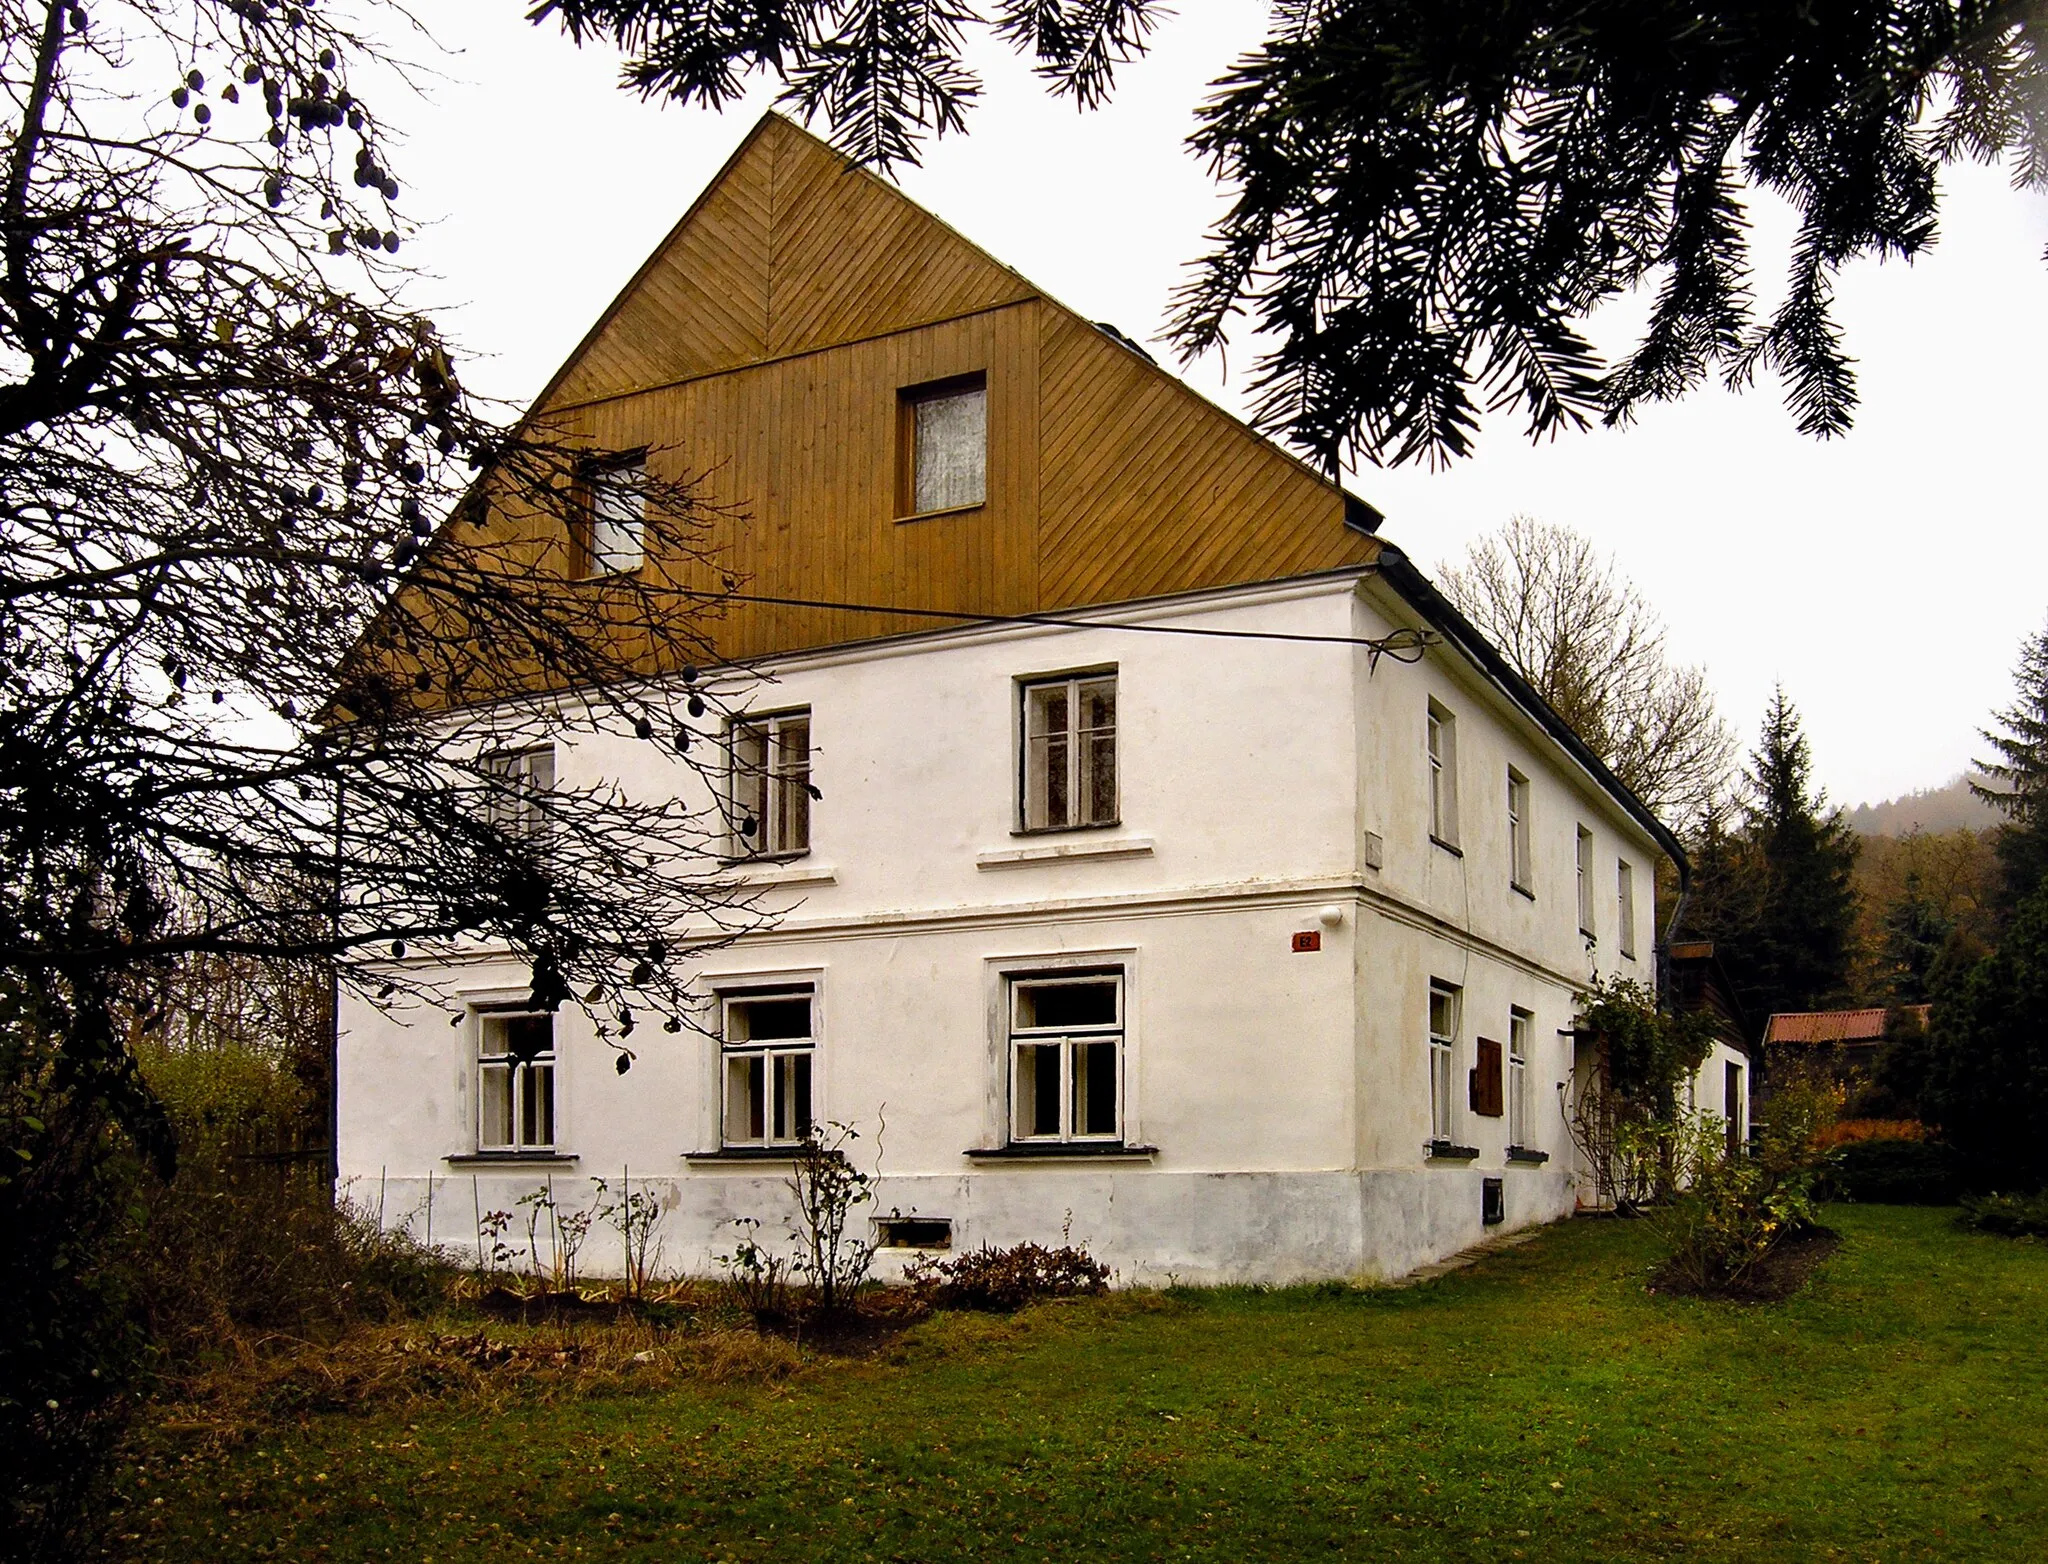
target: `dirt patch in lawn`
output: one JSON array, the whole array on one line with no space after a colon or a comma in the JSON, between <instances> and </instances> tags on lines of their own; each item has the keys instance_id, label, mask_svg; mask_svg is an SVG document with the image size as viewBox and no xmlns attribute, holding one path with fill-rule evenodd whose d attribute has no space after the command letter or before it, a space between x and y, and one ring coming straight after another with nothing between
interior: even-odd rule
<instances>
[{"instance_id":1,"label":"dirt patch in lawn","mask_svg":"<svg viewBox=\"0 0 2048 1564\"><path fill-rule=\"evenodd\" d=\"M1840 1235L1829 1229L1816 1227L1783 1239L1771 1249L1764 1259L1732 1283L1703 1286L1667 1264L1654 1273L1649 1287L1653 1292L1674 1296L1704 1297L1744 1303L1769 1303L1783 1301L1800 1291L1841 1244Z\"/></svg>"}]
</instances>

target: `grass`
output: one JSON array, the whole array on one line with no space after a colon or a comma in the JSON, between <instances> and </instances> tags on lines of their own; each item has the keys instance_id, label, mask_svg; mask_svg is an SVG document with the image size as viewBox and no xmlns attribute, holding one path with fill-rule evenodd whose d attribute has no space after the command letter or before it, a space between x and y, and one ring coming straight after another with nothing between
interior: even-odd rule
<instances>
[{"instance_id":1,"label":"grass","mask_svg":"<svg viewBox=\"0 0 2048 1564\"><path fill-rule=\"evenodd\" d=\"M1957 1231L1947 1210L1838 1206L1828 1216L1846 1241L1811 1288L1784 1305L1745 1307L1647 1295L1648 1235L1635 1223L1574 1222L1444 1280L1403 1292L1319 1288L1128 1294L1041 1307L1016 1317L940 1316L865 1362L814 1361L782 1384L688 1383L655 1392L477 1410L467 1399L305 1419L227 1448L187 1447L160 1429L123 1476L115 1557L139 1559L671 1560L1212 1559L2039 1559L2048 1530L2048 1425L2040 1416L2048 1373L2048 1247Z\"/></svg>"}]
</instances>

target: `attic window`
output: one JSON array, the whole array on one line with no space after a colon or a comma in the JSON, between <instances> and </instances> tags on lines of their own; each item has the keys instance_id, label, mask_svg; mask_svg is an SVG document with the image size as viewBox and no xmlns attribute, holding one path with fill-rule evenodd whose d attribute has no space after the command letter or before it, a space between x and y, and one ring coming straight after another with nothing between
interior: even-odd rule
<instances>
[{"instance_id":1,"label":"attic window","mask_svg":"<svg viewBox=\"0 0 2048 1564\"><path fill-rule=\"evenodd\" d=\"M591 578L636 571L643 562L647 471L644 456L635 455L603 461L594 461L584 468L580 487L582 504L577 531L582 576Z\"/></svg>"},{"instance_id":2,"label":"attic window","mask_svg":"<svg viewBox=\"0 0 2048 1564\"><path fill-rule=\"evenodd\" d=\"M905 514L915 515L980 506L986 495L987 428L985 375L977 374L905 389L901 394L905 477L900 502Z\"/></svg>"}]
</instances>

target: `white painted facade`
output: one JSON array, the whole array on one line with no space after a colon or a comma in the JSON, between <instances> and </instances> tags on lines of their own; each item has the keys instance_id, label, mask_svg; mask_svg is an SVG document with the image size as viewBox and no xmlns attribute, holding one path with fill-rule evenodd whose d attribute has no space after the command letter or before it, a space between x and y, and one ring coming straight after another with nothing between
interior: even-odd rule
<instances>
[{"instance_id":1,"label":"white painted facade","mask_svg":"<svg viewBox=\"0 0 2048 1564\"><path fill-rule=\"evenodd\" d=\"M879 1211L949 1220L953 1248L1072 1236L1129 1282L1394 1276L1481 1238L1483 1180L1500 1179L1507 1228L1568 1214L1579 1191L1559 1097L1572 1072L1575 993L1595 973L1652 978L1654 838L1526 712L1446 643L1412 665L1350 645L1133 633L1122 624L1373 638L1423 621L1370 570L1076 612L1087 627L980 626L784 658L746 701L750 711L809 709L815 786L809 852L734 875L772 888L776 922L703 960L700 992L810 984L812 1115L856 1127L860 1160L881 1172ZM555 1018L553 1161L478 1155L480 1018L525 997L526 969L504 956L474 951L435 974L447 1003L389 1009L345 999L338 1043L339 1160L344 1184L414 1230L438 1243L468 1248L478 1213L507 1208L544 1181L564 1204L587 1204L597 1177L651 1181L664 1207L659 1237L670 1266L708 1273L743 1215L777 1235L787 1222L786 1162L721 1155L721 1042L691 1032L642 1040L629 1075L574 1007ZM1118 972L1124 997L1120 1135L1076 1153L973 1156L1010 1145L1009 980L1064 971ZM1020 680L1110 668L1116 673L1119 824L1029 835L1019 830ZM1509 1045L1512 1009L1523 1011L1524 1144L1548 1160L1509 1160L1509 1119L1472 1113L1466 1085L1482 1036ZM562 784L614 780L642 794L702 785L642 743L583 738L556 747ZM1431 1155L1431 984L1456 989L1449 1142L1472 1155ZM1432 840L1427 730L1431 709L1452 738L1455 824ZM1526 781L1527 888L1511 885L1509 769ZM1579 832L1590 833L1591 939L1579 928ZM1632 867L1635 925L1623 939L1618 875ZM600 1229L587 1251L597 1270L618 1264Z\"/></svg>"}]
</instances>

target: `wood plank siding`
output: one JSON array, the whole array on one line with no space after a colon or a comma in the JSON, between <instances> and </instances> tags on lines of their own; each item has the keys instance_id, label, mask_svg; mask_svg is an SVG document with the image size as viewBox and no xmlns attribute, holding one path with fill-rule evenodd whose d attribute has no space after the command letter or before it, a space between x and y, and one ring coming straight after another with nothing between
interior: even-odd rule
<instances>
[{"instance_id":1,"label":"wood plank siding","mask_svg":"<svg viewBox=\"0 0 2048 1564\"><path fill-rule=\"evenodd\" d=\"M732 510L715 524L723 566L759 594L986 613L1043 611L1284 577L1370 562L1377 544L1346 525L1342 492L1107 334L1043 295L895 190L780 116L766 116L537 401L532 419L600 450L642 449L663 477L698 476L704 497ZM987 377L987 490L980 507L904 520L902 392L911 386L975 373ZM730 606L715 633L720 653L737 661L934 626L902 615L744 605Z\"/></svg>"}]
</instances>

